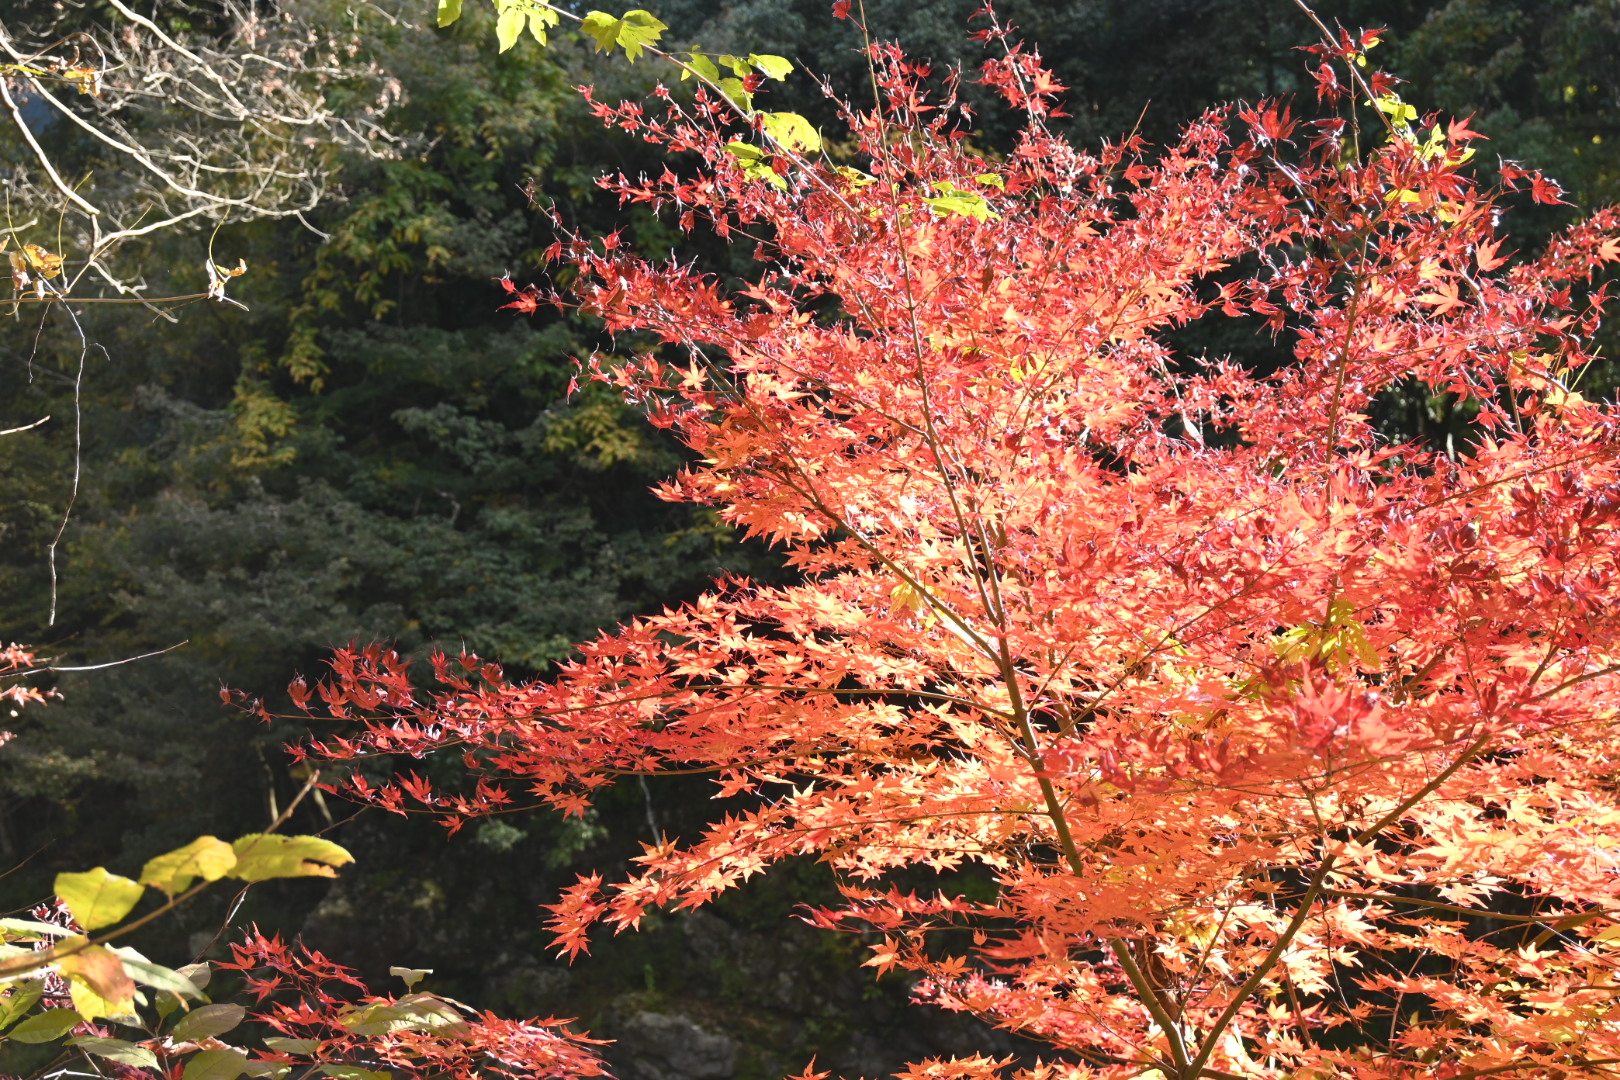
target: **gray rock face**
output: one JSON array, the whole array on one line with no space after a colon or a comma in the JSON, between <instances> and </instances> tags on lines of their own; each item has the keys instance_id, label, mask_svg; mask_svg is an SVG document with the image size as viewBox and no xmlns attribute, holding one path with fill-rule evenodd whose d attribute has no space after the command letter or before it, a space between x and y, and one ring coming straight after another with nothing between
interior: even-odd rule
<instances>
[{"instance_id":1,"label":"gray rock face","mask_svg":"<svg viewBox=\"0 0 1620 1080\"><path fill-rule=\"evenodd\" d=\"M612 1057L623 1063L618 1072L622 1078L638 1080L726 1080L736 1072L738 1044L726 1035L707 1031L689 1018L678 1014L638 1011L627 1018L618 1032L617 1044L612 1048Z\"/></svg>"}]
</instances>

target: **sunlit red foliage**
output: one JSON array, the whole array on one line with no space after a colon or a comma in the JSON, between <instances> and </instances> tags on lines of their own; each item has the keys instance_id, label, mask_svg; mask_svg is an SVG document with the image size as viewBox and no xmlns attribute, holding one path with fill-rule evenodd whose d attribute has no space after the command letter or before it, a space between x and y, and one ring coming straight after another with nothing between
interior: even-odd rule
<instances>
[{"instance_id":1,"label":"sunlit red foliage","mask_svg":"<svg viewBox=\"0 0 1620 1080\"><path fill-rule=\"evenodd\" d=\"M604 119L706 163L699 172L608 183L619 195L756 246L758 281L745 289L583 239L552 251L575 275L567 298L645 348L630 362L592 365L697 455L662 495L705 505L782 550L801 580L781 587L729 579L689 606L634 621L587 644L554 680L519 685L479 657L438 658L436 688L413 688L403 662L380 649L341 652L329 679L299 699L353 725L305 752L335 762L376 755L464 754L477 786L446 794L413 774L377 788L355 774L346 792L390 809L442 812L451 824L531 797L576 814L601 787L638 772L709 770L718 795L748 800L703 833L648 848L630 881L580 880L552 910L560 950L582 952L592 925L631 928L651 909L696 906L789 856L822 858L842 882L844 904L807 915L820 926L877 933L871 965L920 973L920 997L1050 1042L1058 1060L1024 1075L1318 1077L1597 1076L1619 1058L1620 814L1614 729L1620 689L1620 449L1614 409L1575 392L1605 296L1592 277L1619 249L1620 214L1605 210L1524 262L1502 245L1499 196L1470 179L1468 125L1424 120L1406 138L1328 118L1296 123L1281 105L1210 112L1155 157L1131 143L1087 153L1049 133L1052 88L1024 51L988 66L985 77L1030 116L1021 143L1002 160L970 151L952 110L893 50L875 50L882 111L849 113L860 169L776 155L781 188L725 148L741 133L718 101L598 108ZM1381 396L1451 394L1478 407L1472 443L1451 448L1390 442L1368 419ZM1188 322L1255 316L1293 357L1277 372L1177 349L1172 334ZM995 900L900 891L888 878L900 868L971 866L995 876ZM1319 84L1330 108L1360 97L1346 65L1364 41L1322 50ZM981 1077L1007 1067L979 1059L919 1064L915 1076Z\"/></svg>"}]
</instances>

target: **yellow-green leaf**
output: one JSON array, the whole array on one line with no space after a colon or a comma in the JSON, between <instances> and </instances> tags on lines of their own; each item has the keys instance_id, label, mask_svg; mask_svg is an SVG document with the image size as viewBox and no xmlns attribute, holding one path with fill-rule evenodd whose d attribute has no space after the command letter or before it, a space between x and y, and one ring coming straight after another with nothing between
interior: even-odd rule
<instances>
[{"instance_id":1,"label":"yellow-green leaf","mask_svg":"<svg viewBox=\"0 0 1620 1080\"><path fill-rule=\"evenodd\" d=\"M375 1071L353 1066L326 1065L322 1067L324 1074L337 1080L391 1080L391 1074L385 1071Z\"/></svg>"},{"instance_id":2,"label":"yellow-green leaf","mask_svg":"<svg viewBox=\"0 0 1620 1080\"><path fill-rule=\"evenodd\" d=\"M979 193L960 190L948 184L937 185L943 193L939 196L925 197L923 201L929 205L936 213L947 216L968 216L981 221L999 217Z\"/></svg>"},{"instance_id":3,"label":"yellow-green leaf","mask_svg":"<svg viewBox=\"0 0 1620 1080\"><path fill-rule=\"evenodd\" d=\"M539 45L544 46L548 45L547 34L548 30L558 25L560 21L560 15L547 8L537 8L530 10L527 14L527 23L529 31Z\"/></svg>"},{"instance_id":4,"label":"yellow-green leaf","mask_svg":"<svg viewBox=\"0 0 1620 1080\"><path fill-rule=\"evenodd\" d=\"M719 79L719 71L713 61L701 53L692 53L688 58L686 66L688 70L683 69L681 77L683 81L695 74L712 82Z\"/></svg>"},{"instance_id":5,"label":"yellow-green leaf","mask_svg":"<svg viewBox=\"0 0 1620 1080\"><path fill-rule=\"evenodd\" d=\"M180 848L149 860L141 871L140 884L155 887L172 896L186 890L198 876L207 881L214 881L224 876L236 864L236 855L229 844L212 836L203 836Z\"/></svg>"},{"instance_id":6,"label":"yellow-green leaf","mask_svg":"<svg viewBox=\"0 0 1620 1080\"><path fill-rule=\"evenodd\" d=\"M245 1051L233 1048L203 1050L188 1061L182 1074L182 1080L234 1080L247 1071L248 1061Z\"/></svg>"},{"instance_id":7,"label":"yellow-green leaf","mask_svg":"<svg viewBox=\"0 0 1620 1080\"><path fill-rule=\"evenodd\" d=\"M121 1039L90 1036L81 1036L67 1041L67 1045L74 1046L84 1051L120 1064L141 1068L158 1069L158 1059L152 1050Z\"/></svg>"},{"instance_id":8,"label":"yellow-green leaf","mask_svg":"<svg viewBox=\"0 0 1620 1080\"><path fill-rule=\"evenodd\" d=\"M752 95L748 92L744 83L739 78L723 78L718 81L718 87L723 95L741 110L745 112L752 112Z\"/></svg>"},{"instance_id":9,"label":"yellow-green leaf","mask_svg":"<svg viewBox=\"0 0 1620 1080\"><path fill-rule=\"evenodd\" d=\"M640 58L643 48L657 44L667 26L646 10L636 9L626 13L620 23L617 40L625 50L627 58L632 62Z\"/></svg>"},{"instance_id":10,"label":"yellow-green leaf","mask_svg":"<svg viewBox=\"0 0 1620 1080\"><path fill-rule=\"evenodd\" d=\"M596 41L596 51L609 52L617 42L623 21L600 11L591 11L586 14L581 23L581 30Z\"/></svg>"},{"instance_id":11,"label":"yellow-green leaf","mask_svg":"<svg viewBox=\"0 0 1620 1080\"><path fill-rule=\"evenodd\" d=\"M252 882L278 878L309 876L336 877L335 868L353 862L353 857L342 847L330 841L314 836L282 836L274 834L250 834L239 839L232 846L238 861L228 874L232 877Z\"/></svg>"},{"instance_id":12,"label":"yellow-green leaf","mask_svg":"<svg viewBox=\"0 0 1620 1080\"><path fill-rule=\"evenodd\" d=\"M23 1016L42 998L44 981L38 977L10 985L0 995L0 1031Z\"/></svg>"},{"instance_id":13,"label":"yellow-green leaf","mask_svg":"<svg viewBox=\"0 0 1620 1080\"><path fill-rule=\"evenodd\" d=\"M51 1042L64 1036L85 1019L72 1009L56 1008L47 1010L24 1021L9 1033L9 1038L22 1043L33 1044Z\"/></svg>"},{"instance_id":14,"label":"yellow-green leaf","mask_svg":"<svg viewBox=\"0 0 1620 1080\"><path fill-rule=\"evenodd\" d=\"M513 48L526 25L527 19L525 11L514 4L503 9L497 18L496 31L499 51L503 53Z\"/></svg>"},{"instance_id":15,"label":"yellow-green leaf","mask_svg":"<svg viewBox=\"0 0 1620 1080\"><path fill-rule=\"evenodd\" d=\"M806 118L799 114L790 112L774 112L761 114L761 122L764 129L778 144L787 149L796 151L819 152L823 142L819 134Z\"/></svg>"},{"instance_id":16,"label":"yellow-green leaf","mask_svg":"<svg viewBox=\"0 0 1620 1080\"><path fill-rule=\"evenodd\" d=\"M463 0L438 0L437 11L437 26L444 27L451 25L461 17L463 4Z\"/></svg>"},{"instance_id":17,"label":"yellow-green leaf","mask_svg":"<svg viewBox=\"0 0 1620 1080\"><path fill-rule=\"evenodd\" d=\"M134 1006L136 986L119 957L104 945L89 945L56 961L57 971L68 980L70 995L75 1011L88 1021L103 1017L122 1022L135 1022ZM69 938L57 947L69 949L86 940Z\"/></svg>"},{"instance_id":18,"label":"yellow-green leaf","mask_svg":"<svg viewBox=\"0 0 1620 1080\"><path fill-rule=\"evenodd\" d=\"M223 1034L240 1025L246 1017L246 1010L243 1006L232 1003L221 1003L197 1008L177 1022L170 1035L177 1041L196 1042Z\"/></svg>"},{"instance_id":19,"label":"yellow-green leaf","mask_svg":"<svg viewBox=\"0 0 1620 1080\"><path fill-rule=\"evenodd\" d=\"M747 58L748 63L773 80L782 81L793 69L792 64L786 59L780 56L765 54L750 54Z\"/></svg>"},{"instance_id":20,"label":"yellow-green leaf","mask_svg":"<svg viewBox=\"0 0 1620 1080\"><path fill-rule=\"evenodd\" d=\"M143 885L122 876L111 874L102 866L86 872L66 872L56 875L55 893L67 906L82 928L93 930L114 924L124 918L140 899L145 890Z\"/></svg>"}]
</instances>

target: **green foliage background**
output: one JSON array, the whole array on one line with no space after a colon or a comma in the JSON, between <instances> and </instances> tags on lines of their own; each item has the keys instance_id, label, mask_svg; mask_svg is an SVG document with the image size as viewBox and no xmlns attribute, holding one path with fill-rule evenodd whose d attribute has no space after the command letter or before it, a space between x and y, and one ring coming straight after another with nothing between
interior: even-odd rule
<instances>
[{"instance_id":1,"label":"green foliage background","mask_svg":"<svg viewBox=\"0 0 1620 1080\"><path fill-rule=\"evenodd\" d=\"M79 343L60 318L18 319L0 338L0 429L52 415L43 430L0 440L0 638L33 643L69 664L98 664L189 642L159 657L59 680L63 700L10 721L19 738L0 752L0 861L19 868L0 881L0 907L13 910L45 895L53 872L103 863L123 871L204 831L228 835L258 827L300 783L279 748L296 725L255 726L219 701L223 684L287 705L281 686L346 641L390 640L411 653L467 647L537 674L600 626L692 595L720 570L778 574L768 552L739 546L712 518L653 500L646 487L679 466L679 450L599 388L567 395L575 357L607 343L589 321L498 312L500 274L529 280L551 231L524 189L591 231L619 230L642 251L692 250L669 223L604 202L592 177L653 167L645 148L600 129L571 88L589 81L605 101L648 90L657 69L599 58L568 32L544 54L527 41L497 57L489 13L474 6L452 31L428 30L426 4L391 20L359 8L373 60L399 80L405 101L389 119L408 147L395 161L333 160L342 194L314 222L329 238L284 223L226 226L212 242L222 262L246 257L251 271L232 288L252 311L198 303L170 326L137 309L92 310L83 384L83 483L61 551L59 618L50 626L45 550L64 511L74 459L72 412ZM239 916L298 933L376 975L392 963L438 968L436 989L494 1008L582 1016L608 1032L639 1011L678 1008L739 1041L738 1076L796 1069L814 1051L832 1068L895 1064L921 1050L1017 1049L975 1029L902 1009L903 985L870 985L847 949L785 923L794 901L828 886L813 870L739 894L703 922L669 919L570 973L546 961L538 908L580 868L621 862L656 831L691 829L708 811L701 783L616 788L585 823L515 818L445 839L435 826L368 815L333 832L360 860L326 896L306 884L260 886ZM1620 196L1620 9L1615 0L1347 0L1319 8L1348 27L1389 26L1381 57L1420 109L1472 115L1498 151L1561 178L1577 206L1521 213L1514 244L1533 249L1563 220ZM1070 86L1067 123L1080 141L1114 138L1134 129L1157 143L1212 102L1301 91L1310 29L1289 0L1020 0L999 5ZM857 97L868 93L858 37L819 0L671 0L654 9L676 38L711 50L784 54L801 69L774 98L825 123L830 117L806 71ZM873 29L944 68L983 56L963 33L977 0L868 0ZM166 234L136 254L160 293L198 290L207 236ZM146 951L180 963L214 936L225 911L202 902L151 938ZM1461 423L1445 401L1388 402L1394 430L1441 430ZM984 147L1007 145L1009 123L972 87ZM309 803L293 827L325 829L350 809ZM1191 344L1266 355L1268 341L1237 337ZM770 966L791 968L793 987L778 994L759 990ZM719 273L743 272L731 253L697 246ZM0 131L0 165L22 154L10 130Z\"/></svg>"}]
</instances>

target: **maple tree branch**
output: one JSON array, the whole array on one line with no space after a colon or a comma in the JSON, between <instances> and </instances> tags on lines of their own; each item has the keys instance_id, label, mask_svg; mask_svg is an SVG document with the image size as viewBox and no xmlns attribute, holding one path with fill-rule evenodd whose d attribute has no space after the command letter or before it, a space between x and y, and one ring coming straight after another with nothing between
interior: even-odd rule
<instances>
[{"instance_id":1,"label":"maple tree branch","mask_svg":"<svg viewBox=\"0 0 1620 1080\"><path fill-rule=\"evenodd\" d=\"M1203 1038L1201 1050L1193 1062L1193 1070L1201 1070L1213 1053L1218 1041L1239 1011L1281 959L1286 949L1305 924L1336 862L1336 856L1330 852L1325 855L1302 895L1297 910L1278 939L1245 981L1239 986L1232 999ZM1492 734L1488 733L1476 739L1448 766L1373 824L1360 832L1346 846L1361 846L1384 831L1479 755L1489 743Z\"/></svg>"},{"instance_id":2,"label":"maple tree branch","mask_svg":"<svg viewBox=\"0 0 1620 1080\"><path fill-rule=\"evenodd\" d=\"M1324 888L1320 894L1352 899L1367 900L1383 903L1411 905L1431 909L1442 910L1472 916L1512 922L1543 924L1551 922L1556 925L1574 917L1594 918L1611 916L1620 913L1620 909L1600 909L1590 912L1560 913L1555 919L1546 914L1534 915L1516 915L1411 897L1406 897L1384 893L1373 893Z\"/></svg>"}]
</instances>

